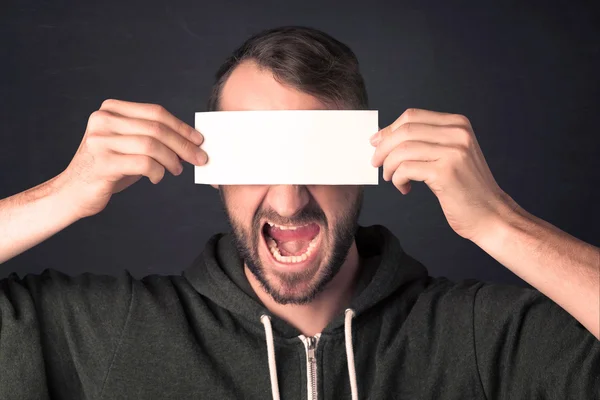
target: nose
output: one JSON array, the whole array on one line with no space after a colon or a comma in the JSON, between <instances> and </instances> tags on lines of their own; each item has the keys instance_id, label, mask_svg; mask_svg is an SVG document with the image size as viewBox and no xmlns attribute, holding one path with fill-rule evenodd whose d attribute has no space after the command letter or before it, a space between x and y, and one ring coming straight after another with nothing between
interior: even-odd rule
<instances>
[{"instance_id":1,"label":"nose","mask_svg":"<svg viewBox=\"0 0 600 400\"><path fill-rule=\"evenodd\" d=\"M302 210L308 203L310 199L308 191L304 185L274 185L269 188L266 200L270 208L276 212L281 216L285 218L291 218Z\"/></svg>"}]
</instances>

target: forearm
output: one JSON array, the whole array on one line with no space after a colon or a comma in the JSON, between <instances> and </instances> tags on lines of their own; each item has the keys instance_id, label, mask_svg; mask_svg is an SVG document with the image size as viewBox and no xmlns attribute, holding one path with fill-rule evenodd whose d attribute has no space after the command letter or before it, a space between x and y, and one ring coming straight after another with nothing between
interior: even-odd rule
<instances>
[{"instance_id":1,"label":"forearm","mask_svg":"<svg viewBox=\"0 0 600 400\"><path fill-rule=\"evenodd\" d=\"M78 220L72 208L58 189L60 175L33 188L5 199L0 200L0 264L38 244Z\"/></svg>"},{"instance_id":2,"label":"forearm","mask_svg":"<svg viewBox=\"0 0 600 400\"><path fill-rule=\"evenodd\" d=\"M507 209L503 210L502 217L492 224L488 232L474 242L499 262L551 299L574 317L595 336L600 339L600 249L578 239L550 224L528 213L514 203L516 207L514 211Z\"/></svg>"}]
</instances>

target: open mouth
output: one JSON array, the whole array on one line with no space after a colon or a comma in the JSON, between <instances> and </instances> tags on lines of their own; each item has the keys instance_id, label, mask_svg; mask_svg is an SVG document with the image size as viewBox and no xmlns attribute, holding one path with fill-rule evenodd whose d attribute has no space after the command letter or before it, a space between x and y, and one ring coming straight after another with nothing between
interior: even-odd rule
<instances>
[{"instance_id":1,"label":"open mouth","mask_svg":"<svg viewBox=\"0 0 600 400\"><path fill-rule=\"evenodd\" d=\"M320 226L316 223L311 223L300 226L280 226L267 221L263 226L262 233L267 247L273 258L278 262L284 264L295 264L304 263L313 259L320 243Z\"/></svg>"}]
</instances>

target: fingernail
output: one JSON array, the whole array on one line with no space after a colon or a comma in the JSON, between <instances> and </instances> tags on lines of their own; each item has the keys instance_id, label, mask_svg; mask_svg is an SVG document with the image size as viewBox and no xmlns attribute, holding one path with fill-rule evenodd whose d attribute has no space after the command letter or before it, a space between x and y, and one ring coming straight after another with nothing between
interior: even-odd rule
<instances>
[{"instance_id":1,"label":"fingernail","mask_svg":"<svg viewBox=\"0 0 600 400\"><path fill-rule=\"evenodd\" d=\"M199 164L201 165L205 164L207 160L207 156L205 152L199 149L198 150L196 154L196 158Z\"/></svg>"},{"instance_id":2,"label":"fingernail","mask_svg":"<svg viewBox=\"0 0 600 400\"><path fill-rule=\"evenodd\" d=\"M194 129L192 136L193 139L196 144L198 145L202 144L202 143L204 139L202 134L198 131Z\"/></svg>"}]
</instances>

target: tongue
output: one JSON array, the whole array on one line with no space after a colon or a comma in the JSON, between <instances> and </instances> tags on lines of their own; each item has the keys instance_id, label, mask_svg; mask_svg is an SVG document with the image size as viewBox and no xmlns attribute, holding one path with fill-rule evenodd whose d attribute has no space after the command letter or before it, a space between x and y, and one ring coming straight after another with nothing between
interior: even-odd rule
<instances>
[{"instance_id":1,"label":"tongue","mask_svg":"<svg viewBox=\"0 0 600 400\"><path fill-rule=\"evenodd\" d=\"M313 223L303 227L292 230L282 230L267 224L266 229L266 233L276 241L281 254L285 256L295 255L299 255L305 252L311 240L318 235L320 229L318 225Z\"/></svg>"},{"instance_id":2,"label":"tongue","mask_svg":"<svg viewBox=\"0 0 600 400\"><path fill-rule=\"evenodd\" d=\"M277 242L277 246L281 255L284 256L291 256L302 255L306 250L310 241L301 240L297 241Z\"/></svg>"}]
</instances>

